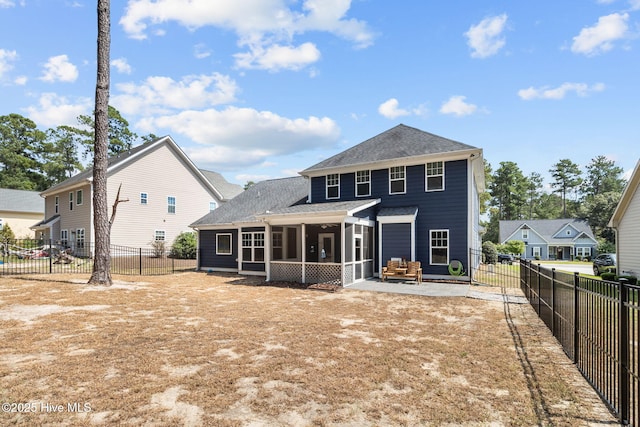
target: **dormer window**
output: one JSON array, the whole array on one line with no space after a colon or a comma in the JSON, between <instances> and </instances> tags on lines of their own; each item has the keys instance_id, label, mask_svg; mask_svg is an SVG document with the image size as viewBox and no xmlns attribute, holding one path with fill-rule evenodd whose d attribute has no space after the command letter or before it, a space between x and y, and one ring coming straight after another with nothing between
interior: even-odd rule
<instances>
[{"instance_id":1,"label":"dormer window","mask_svg":"<svg viewBox=\"0 0 640 427\"><path fill-rule=\"evenodd\" d=\"M340 196L339 188L340 186L340 178L339 174L329 174L326 178L326 199L338 199Z\"/></svg>"},{"instance_id":2,"label":"dormer window","mask_svg":"<svg viewBox=\"0 0 640 427\"><path fill-rule=\"evenodd\" d=\"M406 191L406 173L405 166L399 166L395 167L391 167L389 170L389 194L404 194Z\"/></svg>"}]
</instances>

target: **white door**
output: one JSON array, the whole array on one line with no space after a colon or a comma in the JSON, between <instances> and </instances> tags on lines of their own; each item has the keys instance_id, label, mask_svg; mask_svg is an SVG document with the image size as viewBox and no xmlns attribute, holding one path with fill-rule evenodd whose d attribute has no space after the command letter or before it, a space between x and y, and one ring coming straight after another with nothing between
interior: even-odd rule
<instances>
[{"instance_id":1,"label":"white door","mask_svg":"<svg viewBox=\"0 0 640 427\"><path fill-rule=\"evenodd\" d=\"M320 233L318 238L319 242L318 246L319 254L319 262L323 262L334 263L334 233Z\"/></svg>"}]
</instances>

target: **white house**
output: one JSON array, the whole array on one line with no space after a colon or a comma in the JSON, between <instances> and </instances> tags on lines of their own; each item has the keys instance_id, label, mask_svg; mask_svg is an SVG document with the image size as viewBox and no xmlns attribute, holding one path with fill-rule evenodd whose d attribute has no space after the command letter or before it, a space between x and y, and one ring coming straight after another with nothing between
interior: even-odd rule
<instances>
[{"instance_id":1,"label":"white house","mask_svg":"<svg viewBox=\"0 0 640 427\"><path fill-rule=\"evenodd\" d=\"M630 275L638 277L640 274L640 190L640 162L639 160L626 187L615 211L608 225L614 229L616 234L617 270L619 275Z\"/></svg>"}]
</instances>

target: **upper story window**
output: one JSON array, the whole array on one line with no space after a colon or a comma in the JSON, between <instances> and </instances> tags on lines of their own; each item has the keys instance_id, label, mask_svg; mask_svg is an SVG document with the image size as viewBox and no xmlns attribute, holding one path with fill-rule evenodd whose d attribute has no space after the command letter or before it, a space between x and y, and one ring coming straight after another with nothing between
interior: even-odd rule
<instances>
[{"instance_id":1,"label":"upper story window","mask_svg":"<svg viewBox=\"0 0 640 427\"><path fill-rule=\"evenodd\" d=\"M58 214L59 212L59 196L55 196L55 213Z\"/></svg>"},{"instance_id":2,"label":"upper story window","mask_svg":"<svg viewBox=\"0 0 640 427\"><path fill-rule=\"evenodd\" d=\"M213 201L210 201L209 204L209 210L211 211L215 210L218 206L217 202Z\"/></svg>"},{"instance_id":3,"label":"upper story window","mask_svg":"<svg viewBox=\"0 0 640 427\"><path fill-rule=\"evenodd\" d=\"M340 178L339 174L330 174L326 176L326 199L336 199L340 197L340 193L339 189L340 185Z\"/></svg>"},{"instance_id":4,"label":"upper story window","mask_svg":"<svg viewBox=\"0 0 640 427\"><path fill-rule=\"evenodd\" d=\"M356 196L359 197L366 196L370 196L371 192L371 187L370 172L368 169L363 171L356 171Z\"/></svg>"},{"instance_id":5,"label":"upper story window","mask_svg":"<svg viewBox=\"0 0 640 427\"><path fill-rule=\"evenodd\" d=\"M69 194L69 210L72 211L73 211L74 203L74 194L75 193L71 192Z\"/></svg>"},{"instance_id":6,"label":"upper story window","mask_svg":"<svg viewBox=\"0 0 640 427\"><path fill-rule=\"evenodd\" d=\"M176 212L176 198L173 196L168 196L167 199L167 212L170 213L175 214Z\"/></svg>"},{"instance_id":7,"label":"upper story window","mask_svg":"<svg viewBox=\"0 0 640 427\"><path fill-rule=\"evenodd\" d=\"M76 205L82 205L83 203L83 190L77 190L76 195Z\"/></svg>"},{"instance_id":8,"label":"upper story window","mask_svg":"<svg viewBox=\"0 0 640 427\"><path fill-rule=\"evenodd\" d=\"M522 232L522 238L524 239L528 239L529 237L529 230L527 229L523 229Z\"/></svg>"},{"instance_id":9,"label":"upper story window","mask_svg":"<svg viewBox=\"0 0 640 427\"><path fill-rule=\"evenodd\" d=\"M442 161L432 162L426 164L426 191L437 191L444 190L444 165Z\"/></svg>"},{"instance_id":10,"label":"upper story window","mask_svg":"<svg viewBox=\"0 0 640 427\"><path fill-rule=\"evenodd\" d=\"M148 203L148 193L144 192L141 192L140 195L140 204L145 205L149 204Z\"/></svg>"},{"instance_id":11,"label":"upper story window","mask_svg":"<svg viewBox=\"0 0 640 427\"><path fill-rule=\"evenodd\" d=\"M389 170L389 194L402 194L406 193L406 171L405 166L398 166L396 167L391 167Z\"/></svg>"}]
</instances>

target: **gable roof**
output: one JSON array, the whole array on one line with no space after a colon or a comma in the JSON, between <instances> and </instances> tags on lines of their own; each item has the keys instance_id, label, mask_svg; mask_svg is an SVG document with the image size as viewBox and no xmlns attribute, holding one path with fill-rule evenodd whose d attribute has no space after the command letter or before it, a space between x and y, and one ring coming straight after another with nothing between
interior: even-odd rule
<instances>
[{"instance_id":1,"label":"gable roof","mask_svg":"<svg viewBox=\"0 0 640 427\"><path fill-rule=\"evenodd\" d=\"M550 244L562 244L567 242L567 238L561 238L553 237L561 230L569 226L573 227L578 233L571 241L583 235L585 235L595 241L597 241L587 221L576 219L548 219L546 220L501 220L499 223L499 239L501 243L506 241L512 237L515 232L525 225L527 225L531 231L536 233Z\"/></svg>"},{"instance_id":2,"label":"gable roof","mask_svg":"<svg viewBox=\"0 0 640 427\"><path fill-rule=\"evenodd\" d=\"M44 214L45 210L45 204L43 199L38 192L34 191L8 189L0 188L0 211L4 211L26 213L39 213Z\"/></svg>"},{"instance_id":3,"label":"gable roof","mask_svg":"<svg viewBox=\"0 0 640 427\"><path fill-rule=\"evenodd\" d=\"M202 180L203 184L207 187L222 200L227 200L235 196L241 191L241 187L227 182L221 175L210 171L203 171L198 169L171 137L167 135L134 147L129 150L110 157L107 164L107 174L117 168L122 167L155 148L163 144L168 144L171 149L180 157L193 172L197 176ZM68 179L49 188L40 194L45 197L63 190L92 182L93 178L93 168L90 167Z\"/></svg>"},{"instance_id":4,"label":"gable roof","mask_svg":"<svg viewBox=\"0 0 640 427\"><path fill-rule=\"evenodd\" d=\"M480 150L479 148L442 137L408 126L400 124L380 134L314 165L299 173L303 175L309 175L321 171L338 168L404 159L415 157L421 159L427 156L442 154L449 154Z\"/></svg>"},{"instance_id":5,"label":"gable roof","mask_svg":"<svg viewBox=\"0 0 640 427\"><path fill-rule=\"evenodd\" d=\"M620 200L608 224L611 228L618 228L623 218L625 213L631 202L636 192L640 186L640 160L639 160L624 190Z\"/></svg>"},{"instance_id":6,"label":"gable roof","mask_svg":"<svg viewBox=\"0 0 640 427\"><path fill-rule=\"evenodd\" d=\"M263 214L268 212L290 207L294 205L303 203L307 200L308 182L304 177L291 177L289 178L275 179L258 182L232 199L193 223L190 227L195 228L213 225L232 224L240 222L253 222L257 220L256 215Z\"/></svg>"}]
</instances>

